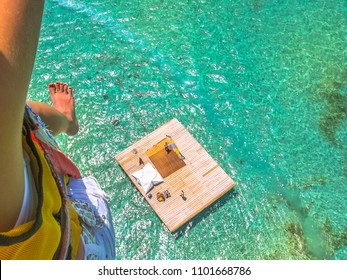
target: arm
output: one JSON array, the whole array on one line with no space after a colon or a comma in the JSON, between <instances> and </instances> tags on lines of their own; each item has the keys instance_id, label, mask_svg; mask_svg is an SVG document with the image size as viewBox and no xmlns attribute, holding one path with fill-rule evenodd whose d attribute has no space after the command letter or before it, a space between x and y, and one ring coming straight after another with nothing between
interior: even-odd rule
<instances>
[{"instance_id":1,"label":"arm","mask_svg":"<svg viewBox=\"0 0 347 280\"><path fill-rule=\"evenodd\" d=\"M26 95L30 80L35 58L44 4L44 0L0 0L0 109L0 153L1 157L0 164L0 217L0 232L10 230L14 225L18 217L22 204L24 189L23 158L22 153L21 132Z\"/></svg>"}]
</instances>

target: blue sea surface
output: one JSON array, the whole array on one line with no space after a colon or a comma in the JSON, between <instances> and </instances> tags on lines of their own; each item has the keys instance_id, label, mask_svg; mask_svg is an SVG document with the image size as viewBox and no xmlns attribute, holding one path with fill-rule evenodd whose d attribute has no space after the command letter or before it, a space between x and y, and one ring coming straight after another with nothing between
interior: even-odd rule
<instances>
[{"instance_id":1,"label":"blue sea surface","mask_svg":"<svg viewBox=\"0 0 347 280\"><path fill-rule=\"evenodd\" d=\"M84 176L92 175L96 177L109 197L115 230L117 259L215 259L347 259L347 2L342 0L170 0L47 0L36 61L29 93L29 99L50 102L47 87L48 82L61 81L69 83L74 89L77 113L80 123L80 131L75 137L59 136L58 141L62 148L78 166ZM116 162L115 155L173 118L177 118L238 184L235 188L172 235Z\"/></svg>"}]
</instances>

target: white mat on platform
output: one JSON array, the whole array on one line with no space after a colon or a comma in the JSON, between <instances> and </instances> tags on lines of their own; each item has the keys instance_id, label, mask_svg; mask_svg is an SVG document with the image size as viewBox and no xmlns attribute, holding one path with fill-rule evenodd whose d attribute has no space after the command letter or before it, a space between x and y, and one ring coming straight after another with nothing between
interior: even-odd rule
<instances>
[{"instance_id":1,"label":"white mat on platform","mask_svg":"<svg viewBox=\"0 0 347 280\"><path fill-rule=\"evenodd\" d=\"M138 183L142 186L146 194L156 185L157 185L163 182L163 178L162 177L156 169L149 163L147 163L143 168L131 174L136 178L136 179Z\"/></svg>"}]
</instances>

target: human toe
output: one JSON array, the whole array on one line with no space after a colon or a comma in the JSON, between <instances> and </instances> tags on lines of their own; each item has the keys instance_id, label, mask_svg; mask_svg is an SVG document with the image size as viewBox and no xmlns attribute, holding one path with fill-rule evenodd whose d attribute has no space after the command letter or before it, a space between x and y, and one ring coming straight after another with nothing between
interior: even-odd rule
<instances>
[{"instance_id":1,"label":"human toe","mask_svg":"<svg viewBox=\"0 0 347 280\"><path fill-rule=\"evenodd\" d=\"M49 83L48 88L51 94L54 94L56 90L56 85L53 83Z\"/></svg>"},{"instance_id":2,"label":"human toe","mask_svg":"<svg viewBox=\"0 0 347 280\"><path fill-rule=\"evenodd\" d=\"M56 90L57 92L61 91L62 87L62 84L60 82L56 82Z\"/></svg>"},{"instance_id":3,"label":"human toe","mask_svg":"<svg viewBox=\"0 0 347 280\"><path fill-rule=\"evenodd\" d=\"M63 92L67 94L68 94L68 85L65 83L62 84L63 90Z\"/></svg>"}]
</instances>

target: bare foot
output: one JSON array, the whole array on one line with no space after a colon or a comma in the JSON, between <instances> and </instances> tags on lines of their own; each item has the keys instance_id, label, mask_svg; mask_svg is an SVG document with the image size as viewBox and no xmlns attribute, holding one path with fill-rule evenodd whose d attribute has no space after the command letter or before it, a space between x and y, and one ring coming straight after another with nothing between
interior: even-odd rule
<instances>
[{"instance_id":1,"label":"bare foot","mask_svg":"<svg viewBox=\"0 0 347 280\"><path fill-rule=\"evenodd\" d=\"M48 87L49 89L52 102L55 109L63 114L67 119L69 123L69 126L66 132L68 135L73 136L78 132L79 128L78 122L76 118L75 111L75 106L74 97L72 93L72 88L69 88L66 83L57 82L55 83L50 83Z\"/></svg>"}]
</instances>

